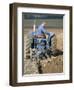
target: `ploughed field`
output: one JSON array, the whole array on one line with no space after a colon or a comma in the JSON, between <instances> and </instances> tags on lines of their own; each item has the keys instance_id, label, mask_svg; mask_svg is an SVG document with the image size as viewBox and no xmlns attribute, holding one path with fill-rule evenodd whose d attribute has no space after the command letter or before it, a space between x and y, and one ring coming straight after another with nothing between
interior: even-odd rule
<instances>
[{"instance_id":1,"label":"ploughed field","mask_svg":"<svg viewBox=\"0 0 74 90\"><path fill-rule=\"evenodd\" d=\"M56 36L57 41L56 52L58 52L58 55L53 56L52 54L51 57L50 57L46 59L44 57L44 59L39 61L35 60L30 60L30 56L29 58L30 52L29 52L26 54L24 53L24 71L23 72L25 75L30 74L39 74L54 73L62 73L63 71L63 53L61 54L59 53L63 51L63 30L61 29L46 29L50 32L54 32ZM25 38L24 41L24 43L26 39L25 36L26 36L31 29L25 29L24 32L24 38ZM24 46L24 51L25 53L26 52L25 45ZM27 57L25 56L28 55Z\"/></svg>"}]
</instances>

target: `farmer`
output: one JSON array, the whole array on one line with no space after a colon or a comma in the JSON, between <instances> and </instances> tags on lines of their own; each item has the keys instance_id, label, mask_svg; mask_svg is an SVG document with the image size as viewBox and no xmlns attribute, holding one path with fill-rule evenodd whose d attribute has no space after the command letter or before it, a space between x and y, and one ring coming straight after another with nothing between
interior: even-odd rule
<instances>
[{"instance_id":1,"label":"farmer","mask_svg":"<svg viewBox=\"0 0 74 90\"><path fill-rule=\"evenodd\" d=\"M42 38L46 39L46 34L48 37L48 41L50 47L51 45L51 37L54 36L54 33L50 32L46 32L48 31L45 29L46 22L44 22L40 25L39 26L37 30L36 29L36 34L37 38ZM48 46L48 48L49 48L49 47Z\"/></svg>"},{"instance_id":2,"label":"farmer","mask_svg":"<svg viewBox=\"0 0 74 90\"><path fill-rule=\"evenodd\" d=\"M46 23L47 22L43 22L40 26L39 24L38 30L37 28L36 33L37 37L44 38L46 38L46 35L45 34L51 35L46 31L45 27Z\"/></svg>"}]
</instances>

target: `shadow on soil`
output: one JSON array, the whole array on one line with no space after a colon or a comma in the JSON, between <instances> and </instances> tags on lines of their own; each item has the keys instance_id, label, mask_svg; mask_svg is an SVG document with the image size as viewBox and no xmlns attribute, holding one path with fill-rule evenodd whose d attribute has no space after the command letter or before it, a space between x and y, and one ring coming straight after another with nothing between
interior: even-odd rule
<instances>
[{"instance_id":1,"label":"shadow on soil","mask_svg":"<svg viewBox=\"0 0 74 90\"><path fill-rule=\"evenodd\" d=\"M51 52L51 55L56 56L63 55L63 51L62 51L58 49L54 50L56 51Z\"/></svg>"}]
</instances>

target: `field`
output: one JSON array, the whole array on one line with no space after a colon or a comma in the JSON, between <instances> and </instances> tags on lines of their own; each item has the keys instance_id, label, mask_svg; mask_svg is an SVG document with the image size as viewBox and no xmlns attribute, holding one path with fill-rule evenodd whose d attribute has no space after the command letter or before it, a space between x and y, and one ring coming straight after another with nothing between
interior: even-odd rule
<instances>
[{"instance_id":1,"label":"field","mask_svg":"<svg viewBox=\"0 0 74 90\"><path fill-rule=\"evenodd\" d=\"M34 61L30 60L30 57L25 58L25 54L24 57L24 72L23 70L24 74L38 74L53 73L62 73L63 71L63 54L58 54L63 51L63 30L61 29L54 29L50 28L52 29L47 29L49 33L50 32L54 32L56 36L57 42L56 51L57 49L58 55L54 56L52 54L51 58L44 59L39 61ZM24 38L26 36L30 29L25 29L24 32ZM26 40L25 38L24 41ZM25 49L25 44L24 47Z\"/></svg>"}]
</instances>

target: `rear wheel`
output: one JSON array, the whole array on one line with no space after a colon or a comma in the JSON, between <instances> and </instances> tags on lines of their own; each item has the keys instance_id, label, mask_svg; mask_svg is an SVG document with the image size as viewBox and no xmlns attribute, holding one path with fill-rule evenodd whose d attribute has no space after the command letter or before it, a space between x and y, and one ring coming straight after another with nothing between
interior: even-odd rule
<instances>
[{"instance_id":1,"label":"rear wheel","mask_svg":"<svg viewBox=\"0 0 74 90\"><path fill-rule=\"evenodd\" d=\"M54 51L55 51L57 46L57 42L56 35L54 35L51 39L51 50Z\"/></svg>"},{"instance_id":2,"label":"rear wheel","mask_svg":"<svg viewBox=\"0 0 74 90\"><path fill-rule=\"evenodd\" d=\"M29 35L24 35L24 58L30 58L30 50L31 44L30 43L30 39Z\"/></svg>"}]
</instances>

